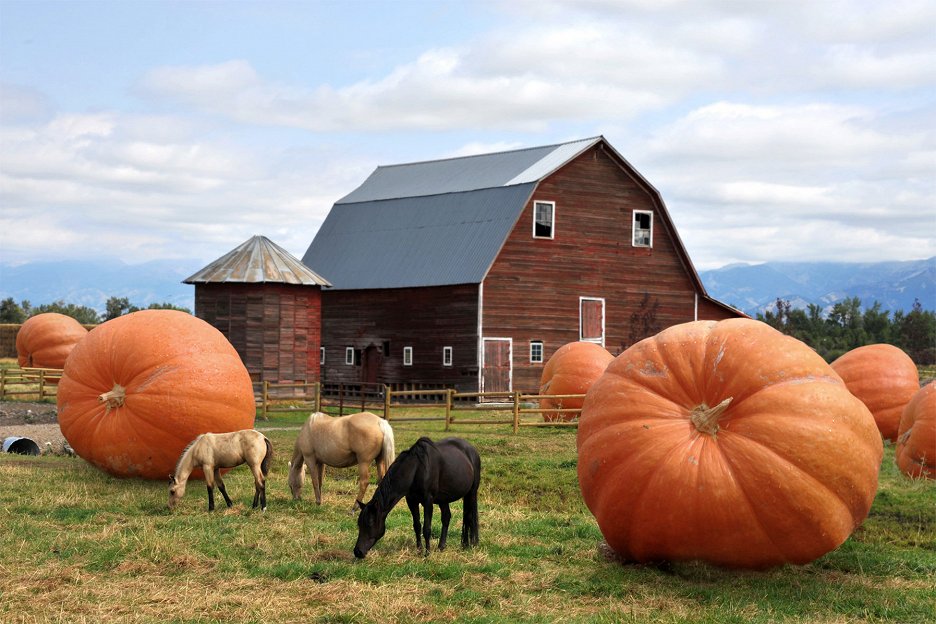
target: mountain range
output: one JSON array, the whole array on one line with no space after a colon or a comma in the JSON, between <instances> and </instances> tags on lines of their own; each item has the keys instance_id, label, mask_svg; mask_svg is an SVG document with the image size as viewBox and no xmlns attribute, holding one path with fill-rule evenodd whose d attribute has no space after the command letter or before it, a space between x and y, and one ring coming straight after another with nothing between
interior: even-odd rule
<instances>
[{"instance_id":1,"label":"mountain range","mask_svg":"<svg viewBox=\"0 0 936 624\"><path fill-rule=\"evenodd\" d=\"M924 260L865 263L806 262L770 262L756 265L735 264L699 273L710 295L751 315L774 308L777 298L789 301L794 308L804 309L810 304L814 304L826 311L845 298L858 297L864 309L878 302L884 311L911 310L916 299L926 310L936 310L936 256Z\"/></svg>"},{"instance_id":2,"label":"mountain range","mask_svg":"<svg viewBox=\"0 0 936 624\"><path fill-rule=\"evenodd\" d=\"M847 297L859 297L864 308L878 301L883 310L909 312L917 298L926 310L936 310L936 257L923 260L898 262L858 263L811 262L770 262L756 265L735 264L699 273L710 295L751 315L773 307L777 298L788 300L794 307L803 308L812 303L826 310ZM132 305L143 308L155 303L168 303L194 310L194 286L183 284L182 280L198 271L204 263L198 260L159 260L133 265L111 260L107 261L44 262L0 266L0 299L12 298L18 303L27 300L35 306L60 300L104 312L106 301L111 297L127 297Z\"/></svg>"},{"instance_id":3,"label":"mountain range","mask_svg":"<svg viewBox=\"0 0 936 624\"><path fill-rule=\"evenodd\" d=\"M143 308L155 303L168 303L194 310L194 286L181 283L184 279L198 271L204 263L198 260L159 260L138 264L127 264L116 260L98 261L39 262L14 265L0 265L0 299L13 298L18 304L27 299L33 307L57 301L90 307L101 313L105 312L107 300L112 297L126 297L132 305Z\"/></svg>"}]
</instances>

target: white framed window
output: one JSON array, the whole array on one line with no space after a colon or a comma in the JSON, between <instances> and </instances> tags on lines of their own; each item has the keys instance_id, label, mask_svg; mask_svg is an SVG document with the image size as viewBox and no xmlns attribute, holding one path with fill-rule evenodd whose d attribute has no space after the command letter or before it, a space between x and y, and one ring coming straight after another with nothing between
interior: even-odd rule
<instances>
[{"instance_id":1,"label":"white framed window","mask_svg":"<svg viewBox=\"0 0 936 624\"><path fill-rule=\"evenodd\" d=\"M325 363L325 347L323 346L321 347L320 348L320 365L324 365Z\"/></svg>"},{"instance_id":2,"label":"white framed window","mask_svg":"<svg viewBox=\"0 0 936 624\"><path fill-rule=\"evenodd\" d=\"M403 349L403 366L412 366L413 362L413 346L404 346Z\"/></svg>"},{"instance_id":3,"label":"white framed window","mask_svg":"<svg viewBox=\"0 0 936 624\"><path fill-rule=\"evenodd\" d=\"M443 346L443 366L452 366L453 362L453 347L449 346Z\"/></svg>"},{"instance_id":4,"label":"white framed window","mask_svg":"<svg viewBox=\"0 0 936 624\"><path fill-rule=\"evenodd\" d=\"M633 213L633 234L632 245L636 247L652 247L653 233L653 213L649 211L634 210Z\"/></svg>"},{"instance_id":5,"label":"white framed window","mask_svg":"<svg viewBox=\"0 0 936 624\"><path fill-rule=\"evenodd\" d=\"M351 346L347 346L345 352L345 365L354 365L354 348Z\"/></svg>"},{"instance_id":6,"label":"white framed window","mask_svg":"<svg viewBox=\"0 0 936 624\"><path fill-rule=\"evenodd\" d=\"M530 341L530 363L542 363L544 360L544 343L540 340Z\"/></svg>"},{"instance_id":7,"label":"white framed window","mask_svg":"<svg viewBox=\"0 0 936 624\"><path fill-rule=\"evenodd\" d=\"M553 239L555 227L555 202L547 201L534 201L533 208L533 238L538 238Z\"/></svg>"}]
</instances>

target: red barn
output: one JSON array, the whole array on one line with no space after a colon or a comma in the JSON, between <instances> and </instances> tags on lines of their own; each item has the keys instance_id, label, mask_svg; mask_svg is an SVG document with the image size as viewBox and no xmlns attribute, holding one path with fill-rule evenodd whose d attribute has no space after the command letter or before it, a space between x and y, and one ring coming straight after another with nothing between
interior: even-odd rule
<instances>
[{"instance_id":1,"label":"red barn","mask_svg":"<svg viewBox=\"0 0 936 624\"><path fill-rule=\"evenodd\" d=\"M319 368L321 337L321 290L330 284L285 250L263 236L255 236L183 281L195 285L195 315L220 330L236 349L254 381L318 381L320 376Z\"/></svg>"},{"instance_id":2,"label":"red barn","mask_svg":"<svg viewBox=\"0 0 936 624\"><path fill-rule=\"evenodd\" d=\"M543 364L558 347L575 340L595 341L615 353L670 325L697 319L721 319L744 314L709 297L683 246L660 195L602 136L555 145L450 159L378 167L362 185L334 205L302 260L329 277L334 287L323 293L323 381L336 382L416 383L457 388L464 391L537 390Z\"/></svg>"}]
</instances>

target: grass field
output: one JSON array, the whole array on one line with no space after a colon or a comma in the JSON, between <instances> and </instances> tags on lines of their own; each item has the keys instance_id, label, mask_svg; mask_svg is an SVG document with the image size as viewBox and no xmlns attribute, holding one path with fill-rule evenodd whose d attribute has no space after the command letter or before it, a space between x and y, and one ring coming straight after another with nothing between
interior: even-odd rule
<instances>
[{"instance_id":1,"label":"grass field","mask_svg":"<svg viewBox=\"0 0 936 624\"><path fill-rule=\"evenodd\" d=\"M363 561L354 561L355 517L349 513L355 493L355 470L329 470L322 507L307 499L292 502L286 483L287 464L300 416L273 419L267 432L277 450L268 488L268 512L251 510L252 480L245 466L234 470L225 479L236 506L207 514L205 489L194 481L176 512L166 510L167 483L113 479L76 458L0 456L0 622L414 622L421 621L510 622L934 622L936 614L936 483L905 480L894 468L892 448L886 448L879 492L868 521L839 549L806 566L788 566L764 572L728 571L695 562L659 566L622 564L607 555L600 532L577 492L575 430L530 430L511 436L508 427L462 427L456 432L477 445L484 465L480 497L481 547L465 552L459 546L461 508L455 505L450 548L424 558L415 551L410 515L402 503L389 516L387 534ZM395 426L398 452L423 435L442 437L441 424L401 423Z\"/></svg>"}]
</instances>

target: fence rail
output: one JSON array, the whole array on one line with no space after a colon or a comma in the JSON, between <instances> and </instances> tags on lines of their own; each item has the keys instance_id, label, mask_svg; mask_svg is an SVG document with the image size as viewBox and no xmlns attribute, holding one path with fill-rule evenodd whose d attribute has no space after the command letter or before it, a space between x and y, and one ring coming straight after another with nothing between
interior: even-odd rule
<instances>
[{"instance_id":1,"label":"fence rail","mask_svg":"<svg viewBox=\"0 0 936 624\"><path fill-rule=\"evenodd\" d=\"M41 401L46 399L55 398L57 393L57 385L62 375L62 369L34 368L22 367L24 368L0 368L0 399L33 400Z\"/></svg>"},{"instance_id":2,"label":"fence rail","mask_svg":"<svg viewBox=\"0 0 936 624\"><path fill-rule=\"evenodd\" d=\"M325 407L340 414L355 411L372 411L392 422L444 422L446 432L454 425L510 425L516 434L521 427L576 427L581 409L575 408L540 407L541 402L547 399L555 401L584 398L583 394L551 395L528 394L519 392L459 392L453 389L397 389L381 384L355 384L285 383L261 382L258 401L262 419L268 419L270 413L325 411ZM548 420L542 417L544 413L556 415L555 419ZM425 415L415 414L423 411Z\"/></svg>"}]
</instances>

